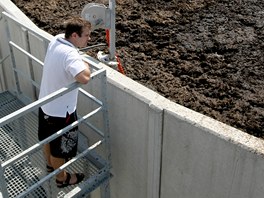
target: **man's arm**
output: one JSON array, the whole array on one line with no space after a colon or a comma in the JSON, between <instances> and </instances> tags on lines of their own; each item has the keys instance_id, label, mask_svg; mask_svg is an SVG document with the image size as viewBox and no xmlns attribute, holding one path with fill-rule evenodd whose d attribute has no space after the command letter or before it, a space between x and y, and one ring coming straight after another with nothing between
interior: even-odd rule
<instances>
[{"instance_id":1,"label":"man's arm","mask_svg":"<svg viewBox=\"0 0 264 198\"><path fill-rule=\"evenodd\" d=\"M90 79L90 75L91 73L89 68L89 64L86 62L84 62L86 66L86 69L81 72L75 76L76 81L82 84L87 84Z\"/></svg>"}]
</instances>

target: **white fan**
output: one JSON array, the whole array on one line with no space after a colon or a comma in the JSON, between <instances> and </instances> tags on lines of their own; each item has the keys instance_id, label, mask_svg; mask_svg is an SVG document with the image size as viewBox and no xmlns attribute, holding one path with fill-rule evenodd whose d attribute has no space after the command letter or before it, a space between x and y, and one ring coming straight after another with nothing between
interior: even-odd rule
<instances>
[{"instance_id":1,"label":"white fan","mask_svg":"<svg viewBox=\"0 0 264 198\"><path fill-rule=\"evenodd\" d=\"M110 23L109 25L110 19L110 13L108 9L105 5L101 4L93 3L88 3L83 9L81 13L81 17L82 17L91 23L92 27L93 30L101 28L106 29L110 28Z\"/></svg>"}]
</instances>

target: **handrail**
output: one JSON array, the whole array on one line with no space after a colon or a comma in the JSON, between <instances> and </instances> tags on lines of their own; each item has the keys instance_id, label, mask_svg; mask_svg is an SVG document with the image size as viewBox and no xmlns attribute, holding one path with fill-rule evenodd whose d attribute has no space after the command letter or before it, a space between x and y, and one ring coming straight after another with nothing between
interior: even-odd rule
<instances>
[{"instance_id":1,"label":"handrail","mask_svg":"<svg viewBox=\"0 0 264 198\"><path fill-rule=\"evenodd\" d=\"M103 103L95 97L89 93L85 91L85 90L80 87L79 90L83 95L89 98L98 104L98 105L103 106ZM102 137L104 137L104 133L102 131L95 127L93 125L86 121L84 121L84 124L91 128L92 129L98 134Z\"/></svg>"},{"instance_id":2,"label":"handrail","mask_svg":"<svg viewBox=\"0 0 264 198\"><path fill-rule=\"evenodd\" d=\"M65 87L64 87L50 94L45 97L34 102L8 115L0 119L0 127L4 126L6 124L24 115L53 100L71 91L76 88L80 87L81 83L75 82ZM94 113L94 111L93 111L85 116L84 116L69 126L59 131L53 136L49 137L46 141L42 142L41 142L26 150L20 154L4 163L1 165L4 167L16 160L22 158L25 154L54 139L65 132L65 131L70 129L77 125L79 123L86 119ZM38 59L28 52L17 45L13 42L9 41L10 47L14 47L38 63L42 66L43 66L43 62ZM103 103L90 94L86 92L82 89L79 89L81 93L82 93L87 97L88 97L101 106L103 106ZM7 13L3 12L4 16L6 16L14 22L17 23L28 30L32 30L30 28L18 21L13 17ZM102 72L102 71L106 69L100 68L99 70L92 73L91 75L91 79ZM91 125L87 124L92 128L99 134L103 137L105 135L99 130L95 130L96 128ZM99 109L100 111L102 107L100 107L95 110L95 114ZM21 71L16 69L16 73L17 72ZM32 84L33 82L35 81L31 80ZM84 118L88 115L90 115L86 118Z\"/></svg>"},{"instance_id":3,"label":"handrail","mask_svg":"<svg viewBox=\"0 0 264 198\"><path fill-rule=\"evenodd\" d=\"M22 52L30 58L37 62L38 63L42 66L44 65L44 63L35 57L31 54L29 53L25 50L14 43L15 42L9 41L9 44L17 49Z\"/></svg>"},{"instance_id":4,"label":"handrail","mask_svg":"<svg viewBox=\"0 0 264 198\"><path fill-rule=\"evenodd\" d=\"M58 131L54 134L25 150L19 154L12 158L2 163L0 169L2 174L7 166L9 166L13 164L20 159L26 156L31 154L44 145L62 135L71 129L75 127L80 123L103 109L102 104L98 108L92 111L75 121L73 123ZM15 119L25 114L31 110L32 111L39 106L50 101L51 100L63 95L81 84L76 82L71 84L66 88L63 88L49 95L30 104L13 113L10 114L0 119L0 126L2 126L10 121ZM106 140L99 140L99 141L75 157L64 164L59 168L55 170L50 174L41 179L40 181L31 186L26 190L16 197L23 197L37 187L67 167L75 161L79 159L91 151L98 146L102 144ZM95 98L90 94L82 90L85 96L91 98L99 104L103 103ZM98 134L104 136L102 132ZM97 132L98 133L98 130L94 130ZM6 191L2 193L7 193Z\"/></svg>"},{"instance_id":5,"label":"handrail","mask_svg":"<svg viewBox=\"0 0 264 198\"><path fill-rule=\"evenodd\" d=\"M80 83L76 82L75 82L65 87L64 87L34 102L4 117L0 119L0 127L1 127L6 124L30 112L47 103L54 99L55 99L73 90L81 85Z\"/></svg>"},{"instance_id":6,"label":"handrail","mask_svg":"<svg viewBox=\"0 0 264 198\"><path fill-rule=\"evenodd\" d=\"M105 142L108 145L108 135L87 121L88 118L101 111L105 112L106 107L104 103L92 95L81 88L81 83L75 82L54 92L44 97L29 104L14 112L9 114L0 119L0 128L5 125L33 111L47 103L66 94L75 89L77 89L86 97L90 99L98 105L94 110L90 110L87 114L81 117L78 116L78 119L69 125L58 131L54 134L43 140L31 146L15 156L3 162L0 162L0 176L4 177L4 171L7 167L12 165L17 161L27 156L31 155L38 150L44 145L62 135L71 129L77 126L81 122L88 125L95 132L101 136L100 140L88 148L83 151L75 157L54 171L38 181L38 182L32 185L26 190L17 196L22 198L40 185L66 168L71 164L82 157L83 157L93 150L95 148ZM101 66L99 61L93 60L90 56L83 54L83 60L89 63L90 66L92 66L91 80L96 77L105 81L106 75L106 70ZM26 33L31 32L37 37L43 39L43 43L47 45L49 38L43 36L36 31L32 30L32 28L28 26L23 24L6 12L2 12L3 16L7 19L9 19L21 27L26 29ZM39 65L43 66L44 63L30 53L30 51L25 50L15 43L10 38L9 45L11 51L11 55L13 55L12 48L15 48L24 54L30 59L36 61ZM1 185L4 189L2 193L0 191L0 198L2 194L7 197L8 195L5 182L0 181ZM15 73L21 75L25 77L24 73L20 70L15 67L16 64L14 59L13 64L14 68L13 69ZM29 79L32 84L38 88L37 84L29 75Z\"/></svg>"},{"instance_id":7,"label":"handrail","mask_svg":"<svg viewBox=\"0 0 264 198\"><path fill-rule=\"evenodd\" d=\"M1 164L2 167L5 168L9 165L13 164L16 161L24 157L25 155L30 154L35 150L53 140L62 135L79 124L81 122L90 117L102 109L102 107L100 107L92 111L79 119L75 121L71 124L58 131L52 135L27 149L14 157L6 161Z\"/></svg>"},{"instance_id":8,"label":"handrail","mask_svg":"<svg viewBox=\"0 0 264 198\"><path fill-rule=\"evenodd\" d=\"M89 127L99 135L102 137L104 137L105 136L103 132L94 126L90 123L86 121L84 121L83 124Z\"/></svg>"}]
</instances>

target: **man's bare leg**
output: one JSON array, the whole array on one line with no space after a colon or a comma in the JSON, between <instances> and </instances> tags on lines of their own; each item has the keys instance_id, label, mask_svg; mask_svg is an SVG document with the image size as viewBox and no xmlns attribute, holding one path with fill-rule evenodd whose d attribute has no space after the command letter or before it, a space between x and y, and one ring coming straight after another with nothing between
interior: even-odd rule
<instances>
[{"instance_id":1,"label":"man's bare leg","mask_svg":"<svg viewBox=\"0 0 264 198\"><path fill-rule=\"evenodd\" d=\"M55 156L50 155L50 157L51 161L50 159L53 168L56 169L63 165L65 163L65 159L61 158L53 157ZM66 171L62 170L64 171L61 171L58 175L57 173L56 179L60 181L65 181L67 177ZM72 184L77 182L77 178L75 174L73 174L72 173L71 178L69 183Z\"/></svg>"},{"instance_id":2,"label":"man's bare leg","mask_svg":"<svg viewBox=\"0 0 264 198\"><path fill-rule=\"evenodd\" d=\"M50 145L49 144L45 144L44 147L44 149L43 150L47 165L50 167L52 167L50 156L51 156L50 151Z\"/></svg>"},{"instance_id":3,"label":"man's bare leg","mask_svg":"<svg viewBox=\"0 0 264 198\"><path fill-rule=\"evenodd\" d=\"M50 155L50 160L51 164L54 169L57 169L65 163L65 159L61 158L53 157L55 156ZM66 178L66 173L65 171L61 171L56 177L59 181L64 181Z\"/></svg>"},{"instance_id":4,"label":"man's bare leg","mask_svg":"<svg viewBox=\"0 0 264 198\"><path fill-rule=\"evenodd\" d=\"M44 146L44 155L47 162L47 165L53 167L54 170L58 168L64 164L65 162L65 160L61 158L57 158L52 156L50 152L50 146L51 145L47 144L45 145ZM60 181L64 181L66 178L66 173L65 171L61 171L57 176L57 179ZM76 182L74 181L76 180L72 181L72 182ZM74 177L73 179L75 179Z\"/></svg>"}]
</instances>

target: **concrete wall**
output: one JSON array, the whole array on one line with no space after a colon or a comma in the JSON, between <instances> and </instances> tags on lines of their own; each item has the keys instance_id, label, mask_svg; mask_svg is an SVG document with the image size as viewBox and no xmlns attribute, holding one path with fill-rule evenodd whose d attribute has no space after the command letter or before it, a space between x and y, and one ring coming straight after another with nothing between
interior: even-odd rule
<instances>
[{"instance_id":1,"label":"concrete wall","mask_svg":"<svg viewBox=\"0 0 264 198\"><path fill-rule=\"evenodd\" d=\"M161 197L178 197L187 198L192 197L203 198L209 197L219 198L228 197L232 198L247 197L253 197L258 198L262 197L264 188L263 179L264 175L263 168L264 164L263 153L263 141L202 115L183 108L177 105L171 105L170 109L166 109L164 115L163 147L162 160L161 189Z\"/></svg>"},{"instance_id":2,"label":"concrete wall","mask_svg":"<svg viewBox=\"0 0 264 198\"><path fill-rule=\"evenodd\" d=\"M264 193L264 160L263 156L264 146L264 141L224 124L172 102L121 74L97 62L101 67L105 67L107 71L107 91L111 140L112 161L113 167L112 171L114 176L111 181L111 198L170 198L174 197L181 198L234 198L238 197L249 198L262 198ZM101 94L99 81L83 87L95 95ZM43 58L45 51L44 45L36 44L36 38L31 45L35 46L34 52ZM0 1L2 9L14 10L12 3L6 6L8 1ZM0 61L6 52L1 40ZM0 85L7 90L14 85L10 84ZM41 77L40 71L35 71L37 77ZM1 36L3 29L1 20ZM40 31L43 36L47 34Z\"/></svg>"}]
</instances>

